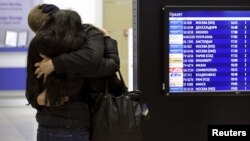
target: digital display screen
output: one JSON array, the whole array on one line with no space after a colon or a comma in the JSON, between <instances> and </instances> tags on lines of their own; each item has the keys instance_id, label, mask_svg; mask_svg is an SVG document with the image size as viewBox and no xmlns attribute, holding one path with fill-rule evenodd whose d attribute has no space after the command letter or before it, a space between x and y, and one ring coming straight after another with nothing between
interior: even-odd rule
<instances>
[{"instance_id":1,"label":"digital display screen","mask_svg":"<svg viewBox=\"0 0 250 141\"><path fill-rule=\"evenodd\" d=\"M168 93L204 92L243 92L250 91L250 11L242 10L229 10L231 9L223 10L218 9L213 10L209 9L201 10L181 10L168 10L165 17L168 22L164 25L167 26L167 41L165 45L168 55L167 61L168 63L167 68L168 76Z\"/></svg>"}]
</instances>

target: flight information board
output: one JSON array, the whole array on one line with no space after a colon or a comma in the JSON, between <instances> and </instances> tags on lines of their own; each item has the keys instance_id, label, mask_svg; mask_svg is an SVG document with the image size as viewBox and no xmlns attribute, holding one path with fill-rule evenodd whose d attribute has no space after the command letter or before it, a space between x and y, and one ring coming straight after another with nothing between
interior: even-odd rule
<instances>
[{"instance_id":1,"label":"flight information board","mask_svg":"<svg viewBox=\"0 0 250 141\"><path fill-rule=\"evenodd\" d=\"M250 90L250 11L242 10L171 10L167 12L168 16L166 20L169 21L165 25L167 28L168 40L164 46L167 48L168 56L168 86L168 93L203 92L242 92Z\"/></svg>"}]
</instances>

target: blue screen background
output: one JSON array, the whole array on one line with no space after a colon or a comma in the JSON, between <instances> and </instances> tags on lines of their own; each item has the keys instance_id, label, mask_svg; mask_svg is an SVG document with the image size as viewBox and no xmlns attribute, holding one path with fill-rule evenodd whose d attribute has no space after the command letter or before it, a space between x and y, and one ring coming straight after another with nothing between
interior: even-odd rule
<instances>
[{"instance_id":1,"label":"blue screen background","mask_svg":"<svg viewBox=\"0 0 250 141\"><path fill-rule=\"evenodd\" d=\"M186 92L210 92L219 91L223 92L246 91L250 90L250 15L250 11L169 11L169 21L168 25L169 33L169 44L165 46L169 49L169 91L173 93Z\"/></svg>"}]
</instances>

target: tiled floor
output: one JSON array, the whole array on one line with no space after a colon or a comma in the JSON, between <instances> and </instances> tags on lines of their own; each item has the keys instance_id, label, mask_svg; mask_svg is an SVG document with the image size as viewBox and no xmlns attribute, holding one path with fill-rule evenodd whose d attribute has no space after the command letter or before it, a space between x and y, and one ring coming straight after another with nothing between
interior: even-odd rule
<instances>
[{"instance_id":1,"label":"tiled floor","mask_svg":"<svg viewBox=\"0 0 250 141\"><path fill-rule=\"evenodd\" d=\"M36 136L37 124L35 118L36 110L26 105L27 101L25 97L25 92L21 90L22 91L11 91L7 90L9 91L0 91L0 141L36 141Z\"/></svg>"},{"instance_id":2,"label":"tiled floor","mask_svg":"<svg viewBox=\"0 0 250 141\"><path fill-rule=\"evenodd\" d=\"M37 124L35 118L35 116L36 110L33 109L29 106L0 106L0 141L36 141L36 136Z\"/></svg>"}]
</instances>

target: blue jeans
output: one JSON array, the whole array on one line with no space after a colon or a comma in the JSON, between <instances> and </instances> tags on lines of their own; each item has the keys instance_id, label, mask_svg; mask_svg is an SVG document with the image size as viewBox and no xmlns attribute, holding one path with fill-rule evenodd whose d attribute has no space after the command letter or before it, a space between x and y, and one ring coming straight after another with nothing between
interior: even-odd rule
<instances>
[{"instance_id":1,"label":"blue jeans","mask_svg":"<svg viewBox=\"0 0 250 141\"><path fill-rule=\"evenodd\" d=\"M37 132L37 141L89 141L89 129L85 128L53 128L55 127L51 128L44 127L39 126Z\"/></svg>"}]
</instances>

